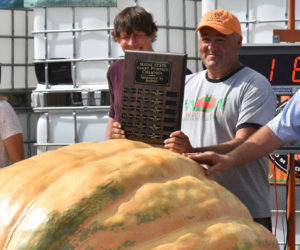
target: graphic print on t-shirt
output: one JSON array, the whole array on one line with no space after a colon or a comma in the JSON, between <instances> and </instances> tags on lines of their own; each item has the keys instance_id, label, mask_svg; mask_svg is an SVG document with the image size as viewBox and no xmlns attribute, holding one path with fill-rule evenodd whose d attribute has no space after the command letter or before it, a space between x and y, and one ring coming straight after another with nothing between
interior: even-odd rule
<instances>
[{"instance_id":1,"label":"graphic print on t-shirt","mask_svg":"<svg viewBox=\"0 0 300 250\"><path fill-rule=\"evenodd\" d=\"M214 113L218 119L222 118L222 112L224 108L225 103L228 101L228 98L222 98L224 97L219 98L212 95L207 94L203 97L198 98L197 100L193 99L185 99L184 101L184 105L185 113L183 119L187 120L190 119L213 119Z\"/></svg>"}]
</instances>

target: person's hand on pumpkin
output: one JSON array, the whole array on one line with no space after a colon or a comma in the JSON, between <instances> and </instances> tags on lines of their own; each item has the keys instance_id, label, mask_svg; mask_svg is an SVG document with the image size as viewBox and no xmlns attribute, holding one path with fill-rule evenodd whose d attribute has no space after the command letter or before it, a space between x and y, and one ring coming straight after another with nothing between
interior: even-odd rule
<instances>
[{"instance_id":1,"label":"person's hand on pumpkin","mask_svg":"<svg viewBox=\"0 0 300 250\"><path fill-rule=\"evenodd\" d=\"M122 128L121 124L118 122L114 122L112 126L111 134L111 138L114 139L124 139L126 138L125 133L125 132Z\"/></svg>"},{"instance_id":2,"label":"person's hand on pumpkin","mask_svg":"<svg viewBox=\"0 0 300 250\"><path fill-rule=\"evenodd\" d=\"M216 152L206 151L208 152L200 153L184 153L183 155L191 159L196 161L201 164L204 164L209 165L208 169L206 170L206 174L210 176L217 172L222 172L226 170L235 166L236 165L233 159L229 156L228 155L215 153Z\"/></svg>"},{"instance_id":3,"label":"person's hand on pumpkin","mask_svg":"<svg viewBox=\"0 0 300 250\"><path fill-rule=\"evenodd\" d=\"M188 137L181 131L176 131L172 133L171 133L169 138L164 141L164 148L168 149L171 151L179 153L186 153L193 152L193 147L192 147Z\"/></svg>"}]
</instances>

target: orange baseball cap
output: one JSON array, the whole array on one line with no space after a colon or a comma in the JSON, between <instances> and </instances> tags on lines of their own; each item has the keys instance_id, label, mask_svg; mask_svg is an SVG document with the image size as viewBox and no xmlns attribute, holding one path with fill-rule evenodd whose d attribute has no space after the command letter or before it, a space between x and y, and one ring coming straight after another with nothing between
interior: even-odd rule
<instances>
[{"instance_id":1,"label":"orange baseball cap","mask_svg":"<svg viewBox=\"0 0 300 250\"><path fill-rule=\"evenodd\" d=\"M217 9L206 12L202 17L198 27L197 26L196 32L198 32L201 28L206 27L210 27L214 29L223 34L227 35L231 34L235 32L241 36L242 36L241 28L240 23L238 19L235 15L228 11L223 9Z\"/></svg>"}]
</instances>

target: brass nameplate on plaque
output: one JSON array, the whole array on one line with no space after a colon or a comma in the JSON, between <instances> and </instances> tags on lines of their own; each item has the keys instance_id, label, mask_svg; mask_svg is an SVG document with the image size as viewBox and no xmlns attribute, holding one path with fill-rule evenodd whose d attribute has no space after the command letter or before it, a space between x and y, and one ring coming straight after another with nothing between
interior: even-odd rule
<instances>
[{"instance_id":1,"label":"brass nameplate on plaque","mask_svg":"<svg viewBox=\"0 0 300 250\"><path fill-rule=\"evenodd\" d=\"M169 85L170 77L171 66L170 63L166 62L156 62L140 61L136 61L136 74L135 83L146 84L167 85Z\"/></svg>"},{"instance_id":2,"label":"brass nameplate on plaque","mask_svg":"<svg viewBox=\"0 0 300 250\"><path fill-rule=\"evenodd\" d=\"M139 51L135 51L125 50L125 57L123 83L123 87L119 120L123 128L128 139L143 141L152 144L162 144L165 139L169 137L170 133L181 129L181 120L183 100L184 86L186 70L186 62L187 58L186 54L163 53Z\"/></svg>"}]
</instances>

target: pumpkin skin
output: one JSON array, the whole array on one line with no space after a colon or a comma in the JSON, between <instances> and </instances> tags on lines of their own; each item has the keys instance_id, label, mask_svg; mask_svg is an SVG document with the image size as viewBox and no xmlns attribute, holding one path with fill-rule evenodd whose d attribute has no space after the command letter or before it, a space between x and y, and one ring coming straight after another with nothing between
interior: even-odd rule
<instances>
[{"instance_id":1,"label":"pumpkin skin","mask_svg":"<svg viewBox=\"0 0 300 250\"><path fill-rule=\"evenodd\" d=\"M151 147L145 143L127 140L110 140L103 142L84 142L43 153L0 170L0 249L16 250L56 249L165 249L279 249L276 239L268 230L253 221L247 208L229 191L204 175L204 170L195 162L187 158L164 149Z\"/></svg>"}]
</instances>

